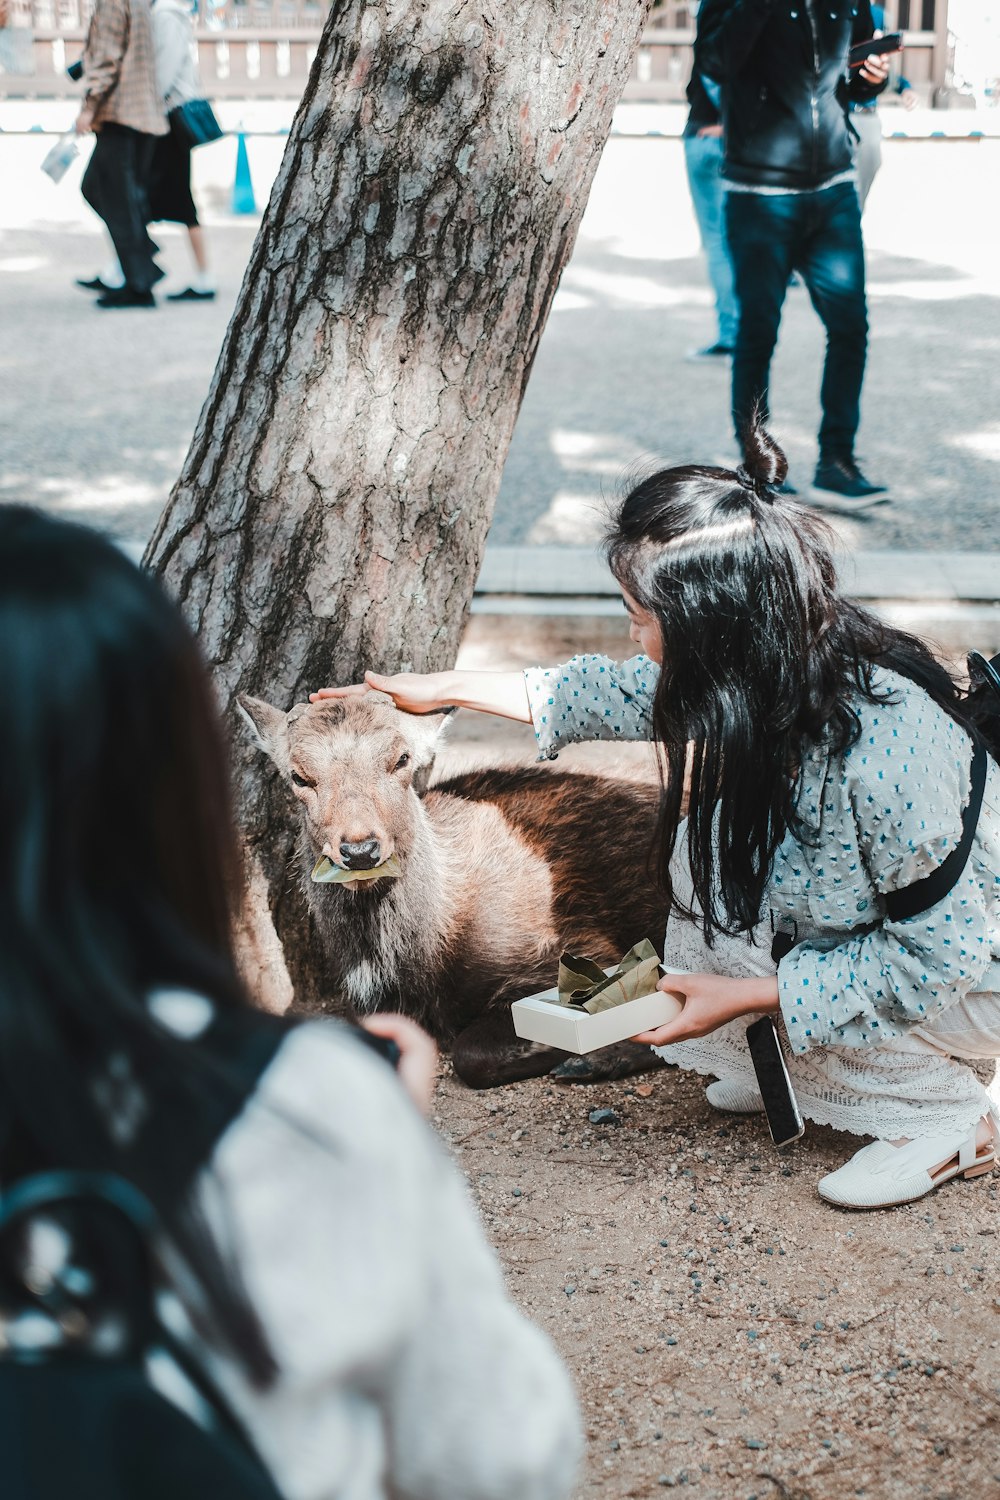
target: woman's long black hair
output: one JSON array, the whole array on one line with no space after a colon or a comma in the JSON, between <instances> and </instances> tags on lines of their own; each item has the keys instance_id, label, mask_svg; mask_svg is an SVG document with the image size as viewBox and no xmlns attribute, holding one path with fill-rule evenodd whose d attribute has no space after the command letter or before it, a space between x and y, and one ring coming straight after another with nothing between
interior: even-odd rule
<instances>
[{"instance_id":1,"label":"woman's long black hair","mask_svg":"<svg viewBox=\"0 0 1000 1500\"><path fill-rule=\"evenodd\" d=\"M850 747L861 728L854 706L859 698L879 702L872 669L883 666L913 681L971 733L979 730L976 701L966 698L948 671L918 639L887 624L839 594L832 552L832 533L816 514L778 492L788 468L783 453L759 424L746 433L744 465L738 470L688 465L657 472L631 489L610 525L605 544L611 568L622 587L659 622L664 654L652 715L664 783L657 843L658 875L673 910L700 923L709 944L716 933L746 931L758 923L775 852L795 819L796 773L809 749L822 745L833 755ZM696 909L688 909L673 892L670 870L688 784L687 843Z\"/></svg>"},{"instance_id":2,"label":"woman's long black hair","mask_svg":"<svg viewBox=\"0 0 1000 1500\"><path fill-rule=\"evenodd\" d=\"M195 1207L194 1181L227 1115L225 1064L204 1041L181 1041L154 1020L145 1002L156 987L186 988L208 998L230 1041L270 1023L249 1008L238 980L231 948L231 898L238 885L226 757L209 682L190 632L161 589L100 536L20 507L0 507L0 1115L0 1181L44 1167L119 1171L147 1195L199 1284L214 1331L257 1383L266 1384L276 1372L261 1328Z\"/></svg>"}]
</instances>

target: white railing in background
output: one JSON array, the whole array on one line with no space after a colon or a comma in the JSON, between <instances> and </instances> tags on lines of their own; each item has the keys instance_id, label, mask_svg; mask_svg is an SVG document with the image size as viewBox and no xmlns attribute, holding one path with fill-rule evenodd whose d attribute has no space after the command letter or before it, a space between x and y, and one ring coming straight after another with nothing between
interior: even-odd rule
<instances>
[{"instance_id":1,"label":"white railing in background","mask_svg":"<svg viewBox=\"0 0 1000 1500\"><path fill-rule=\"evenodd\" d=\"M199 0L196 27L199 67L206 94L215 98L296 98L301 93L319 44L328 6L315 0ZM16 52L31 59L31 74L0 72L0 97L56 98L76 95L79 87L66 77L65 68L81 54L92 0L11 0L11 26L29 31L33 41ZM690 72L694 31L692 8L685 0L664 0L653 11L636 56L624 98L667 101L682 101ZM908 31L902 70L922 95L927 98L946 81L947 31ZM899 12L899 0L888 0L886 21L891 24ZM938 13L946 13L945 0L938 0Z\"/></svg>"}]
</instances>

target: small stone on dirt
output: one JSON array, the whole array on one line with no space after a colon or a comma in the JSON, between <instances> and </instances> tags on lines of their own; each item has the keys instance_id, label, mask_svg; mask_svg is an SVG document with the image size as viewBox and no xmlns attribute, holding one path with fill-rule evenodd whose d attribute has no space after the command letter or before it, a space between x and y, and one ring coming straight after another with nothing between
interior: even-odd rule
<instances>
[{"instance_id":1,"label":"small stone on dirt","mask_svg":"<svg viewBox=\"0 0 1000 1500\"><path fill-rule=\"evenodd\" d=\"M597 1125L616 1126L620 1125L621 1121L619 1116L613 1109L607 1108L600 1108L590 1112L588 1117L591 1124Z\"/></svg>"}]
</instances>

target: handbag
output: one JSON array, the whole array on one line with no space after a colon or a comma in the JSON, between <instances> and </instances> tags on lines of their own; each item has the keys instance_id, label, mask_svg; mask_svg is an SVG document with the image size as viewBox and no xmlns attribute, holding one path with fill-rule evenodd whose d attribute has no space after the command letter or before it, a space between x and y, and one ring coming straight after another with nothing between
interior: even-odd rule
<instances>
[{"instance_id":1,"label":"handbag","mask_svg":"<svg viewBox=\"0 0 1000 1500\"><path fill-rule=\"evenodd\" d=\"M50 1171L20 1179L0 1197L0 1261L3 1267L3 1315L9 1336L0 1351L0 1437L4 1454L4 1495L45 1500L161 1500L183 1494L186 1500L282 1500L242 1425L207 1371L160 1317L155 1282L157 1223L151 1204L124 1178L104 1172ZM165 1398L149 1376L150 1355L162 1369L167 1362L201 1400L198 1418ZM32 1265L33 1230L50 1238L56 1229L56 1264Z\"/></svg>"},{"instance_id":2,"label":"handbag","mask_svg":"<svg viewBox=\"0 0 1000 1500\"><path fill-rule=\"evenodd\" d=\"M170 131L181 144L191 149L210 143L223 137L225 133L220 126L210 103L205 99L196 98L182 102L170 110L167 117Z\"/></svg>"}]
</instances>

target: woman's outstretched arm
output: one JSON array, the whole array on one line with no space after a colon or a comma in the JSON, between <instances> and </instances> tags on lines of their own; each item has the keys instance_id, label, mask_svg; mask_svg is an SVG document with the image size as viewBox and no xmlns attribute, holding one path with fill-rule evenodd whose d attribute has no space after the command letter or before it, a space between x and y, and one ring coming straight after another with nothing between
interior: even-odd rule
<instances>
[{"instance_id":1,"label":"woman's outstretched arm","mask_svg":"<svg viewBox=\"0 0 1000 1500\"><path fill-rule=\"evenodd\" d=\"M426 674L406 673L385 676L366 671L364 683L342 687L321 689L309 696L312 702L358 695L372 690L387 693L402 711L412 713L430 713L449 707L465 707L526 723L532 722L527 689L523 672L452 671Z\"/></svg>"}]
</instances>

